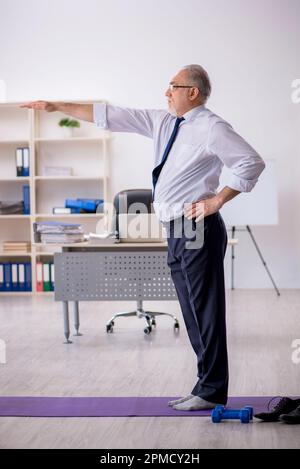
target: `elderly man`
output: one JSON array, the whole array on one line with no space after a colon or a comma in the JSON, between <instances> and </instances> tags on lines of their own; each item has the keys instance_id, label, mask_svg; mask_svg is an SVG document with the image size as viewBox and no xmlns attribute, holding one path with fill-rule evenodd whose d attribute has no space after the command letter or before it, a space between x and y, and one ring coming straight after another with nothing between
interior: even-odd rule
<instances>
[{"instance_id":1,"label":"elderly man","mask_svg":"<svg viewBox=\"0 0 300 469\"><path fill-rule=\"evenodd\" d=\"M224 275L223 263L227 242L226 230L219 211L224 204L240 193L252 190L265 166L263 160L247 142L232 129L231 125L206 108L205 104L211 92L211 85L207 72L199 65L190 65L181 69L172 79L165 94L168 100L169 111L128 109L105 104L82 104L38 101L24 104L25 107L49 111L59 111L79 119L94 122L100 127L119 132L134 132L153 139L154 145L155 164L152 174L154 208L160 220L168 226L168 260L190 341L197 357L198 380L191 393L182 398L168 403L176 410L195 410L212 408L217 404L226 404L228 388L228 370L226 336ZM191 221L194 232L201 225L200 231L204 234L203 244L187 245L190 240L184 228L186 219ZM232 175L227 187L217 193L220 173L224 164L231 169Z\"/></svg>"}]
</instances>

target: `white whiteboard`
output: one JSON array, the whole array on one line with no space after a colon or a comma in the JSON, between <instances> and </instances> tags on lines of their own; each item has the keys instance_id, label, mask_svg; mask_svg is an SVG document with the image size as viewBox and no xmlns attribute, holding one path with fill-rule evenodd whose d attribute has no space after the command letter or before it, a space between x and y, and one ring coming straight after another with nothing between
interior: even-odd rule
<instances>
[{"instance_id":1,"label":"white whiteboard","mask_svg":"<svg viewBox=\"0 0 300 469\"><path fill-rule=\"evenodd\" d=\"M276 173L276 164L275 160L265 160L266 166L253 190L249 193L242 193L224 205L220 212L226 225L230 226L261 225L274 225L278 224L278 199ZM231 172L228 168L224 167L220 179L220 183L219 190L228 184L230 178Z\"/></svg>"}]
</instances>

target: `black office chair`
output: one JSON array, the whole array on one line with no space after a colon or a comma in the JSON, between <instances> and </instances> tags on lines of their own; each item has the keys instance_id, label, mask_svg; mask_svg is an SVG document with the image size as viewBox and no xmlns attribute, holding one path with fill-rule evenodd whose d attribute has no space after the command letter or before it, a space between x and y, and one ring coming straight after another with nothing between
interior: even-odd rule
<instances>
[{"instance_id":1,"label":"black office chair","mask_svg":"<svg viewBox=\"0 0 300 469\"><path fill-rule=\"evenodd\" d=\"M118 215L122 213L128 213L128 209L130 211L130 207L134 206L135 208L141 206L138 204L143 204L141 207L141 211L149 214L154 213L152 201L152 191L149 189L133 189L129 190L124 190L116 194L114 201L115 214L113 231L116 231L118 237L119 225ZM144 334L150 334L153 326L156 326L156 322L155 317L161 315L170 316L174 321L174 330L179 331L179 322L176 316L169 313L148 311L144 310L143 305L143 300L139 299L137 302L136 310L129 312L121 312L117 313L107 322L106 327L107 332L113 332L114 320L119 317L125 317L136 316L139 318L145 318L147 324L144 330ZM139 213L139 211L134 210L135 213Z\"/></svg>"},{"instance_id":2,"label":"black office chair","mask_svg":"<svg viewBox=\"0 0 300 469\"><path fill-rule=\"evenodd\" d=\"M138 210L135 210L137 204L141 204L140 209L144 211L144 213L153 213L154 211L152 201L152 191L149 189L133 189L129 190L125 190L121 191L115 195L113 205L114 203L115 215L115 230L118 234L119 230L119 222L118 215L123 213L128 213L128 209L133 208L134 213L138 213Z\"/></svg>"}]
</instances>

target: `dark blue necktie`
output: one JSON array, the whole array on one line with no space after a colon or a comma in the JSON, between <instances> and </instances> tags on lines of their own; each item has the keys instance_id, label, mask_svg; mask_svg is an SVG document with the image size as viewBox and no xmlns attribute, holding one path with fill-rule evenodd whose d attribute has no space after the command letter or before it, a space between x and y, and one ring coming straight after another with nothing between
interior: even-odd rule
<instances>
[{"instance_id":1,"label":"dark blue necktie","mask_svg":"<svg viewBox=\"0 0 300 469\"><path fill-rule=\"evenodd\" d=\"M154 195L155 187L157 183L159 176L166 161L173 144L176 138L179 128L180 123L184 120L184 117L177 117L176 120L175 125L169 140L166 147L160 164L154 168L152 172L153 192L153 201L154 199Z\"/></svg>"}]
</instances>

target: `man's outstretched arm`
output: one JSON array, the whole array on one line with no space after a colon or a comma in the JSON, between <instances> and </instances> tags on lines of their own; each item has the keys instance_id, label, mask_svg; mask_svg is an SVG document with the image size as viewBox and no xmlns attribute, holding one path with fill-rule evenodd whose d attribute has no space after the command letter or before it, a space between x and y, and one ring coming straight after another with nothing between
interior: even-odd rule
<instances>
[{"instance_id":1,"label":"man's outstretched arm","mask_svg":"<svg viewBox=\"0 0 300 469\"><path fill-rule=\"evenodd\" d=\"M81 120L93 122L93 104L83 104L69 103L59 102L37 101L25 103L19 107L52 112L57 111Z\"/></svg>"}]
</instances>

